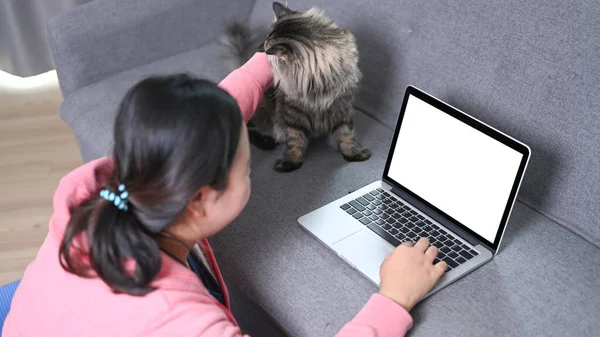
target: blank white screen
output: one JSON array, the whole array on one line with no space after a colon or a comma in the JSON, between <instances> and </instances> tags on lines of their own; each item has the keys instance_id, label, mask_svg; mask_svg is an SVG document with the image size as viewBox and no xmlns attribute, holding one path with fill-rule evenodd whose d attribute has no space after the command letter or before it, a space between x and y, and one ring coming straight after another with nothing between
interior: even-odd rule
<instances>
[{"instance_id":1,"label":"blank white screen","mask_svg":"<svg viewBox=\"0 0 600 337\"><path fill-rule=\"evenodd\" d=\"M489 241L493 243L497 232L522 158L522 154L419 99L411 95L408 101L388 173L389 177L441 210Z\"/></svg>"}]
</instances>

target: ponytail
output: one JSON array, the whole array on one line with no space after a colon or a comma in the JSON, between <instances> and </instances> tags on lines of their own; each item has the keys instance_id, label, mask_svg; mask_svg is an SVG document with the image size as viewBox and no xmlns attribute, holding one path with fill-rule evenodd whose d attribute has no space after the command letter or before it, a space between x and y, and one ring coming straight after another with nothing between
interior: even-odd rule
<instances>
[{"instance_id":1,"label":"ponytail","mask_svg":"<svg viewBox=\"0 0 600 337\"><path fill-rule=\"evenodd\" d=\"M150 283L158 276L161 266L160 248L150 232L140 223L131 209L123 210L115 206L112 202L96 197L86 202L74 211L60 246L59 256L62 267L69 272L84 277L99 277L117 293L124 293L137 296L144 295L154 290Z\"/></svg>"},{"instance_id":2,"label":"ponytail","mask_svg":"<svg viewBox=\"0 0 600 337\"><path fill-rule=\"evenodd\" d=\"M161 270L161 252L155 237L184 214L187 206L202 187L209 186L219 191L227 187L229 174L240 140L243 123L238 105L230 95L214 83L182 74L152 77L140 81L127 92L119 105L113 131L114 141L113 156L115 171L107 182L109 195L104 190L74 210L60 247L59 257L61 265L66 271L84 277L99 277L116 292L134 295L144 295L154 290L152 283ZM125 184L131 191L121 190L121 183ZM123 206L122 197L128 200Z\"/></svg>"}]
</instances>

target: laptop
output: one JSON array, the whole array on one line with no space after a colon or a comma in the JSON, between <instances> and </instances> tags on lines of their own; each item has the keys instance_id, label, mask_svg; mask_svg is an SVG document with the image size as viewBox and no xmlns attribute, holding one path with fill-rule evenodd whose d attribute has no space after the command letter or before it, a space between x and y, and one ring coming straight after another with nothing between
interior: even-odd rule
<instances>
[{"instance_id":1,"label":"laptop","mask_svg":"<svg viewBox=\"0 0 600 337\"><path fill-rule=\"evenodd\" d=\"M406 241L416 242L420 237L427 237L432 245L438 247L438 255L434 263L442 260L448 262L448 269L427 297L491 260L498 250L530 157L530 149L527 145L410 85L406 91L381 179L359 189L299 218L300 225L336 253L345 261L377 285L380 284L379 269L383 260L397 246Z\"/></svg>"}]
</instances>

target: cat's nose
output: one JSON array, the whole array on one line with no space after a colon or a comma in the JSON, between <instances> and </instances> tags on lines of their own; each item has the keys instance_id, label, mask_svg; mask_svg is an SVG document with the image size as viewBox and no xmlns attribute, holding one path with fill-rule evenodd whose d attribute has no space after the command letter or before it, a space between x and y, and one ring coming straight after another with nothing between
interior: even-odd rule
<instances>
[{"instance_id":1,"label":"cat's nose","mask_svg":"<svg viewBox=\"0 0 600 337\"><path fill-rule=\"evenodd\" d=\"M260 52L265 52L264 43L262 43L258 46L257 51Z\"/></svg>"}]
</instances>

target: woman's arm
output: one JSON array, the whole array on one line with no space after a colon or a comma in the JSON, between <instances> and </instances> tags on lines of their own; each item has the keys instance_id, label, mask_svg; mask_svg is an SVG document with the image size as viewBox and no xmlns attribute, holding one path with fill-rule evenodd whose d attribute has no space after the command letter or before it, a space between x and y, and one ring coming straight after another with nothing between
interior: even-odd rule
<instances>
[{"instance_id":1,"label":"woman's arm","mask_svg":"<svg viewBox=\"0 0 600 337\"><path fill-rule=\"evenodd\" d=\"M359 313L355 316L353 320L346 324L336 337L371 337L404 336L412 326L412 318L407 310L392 300L380 294L374 294Z\"/></svg>"},{"instance_id":2,"label":"woman's arm","mask_svg":"<svg viewBox=\"0 0 600 337\"><path fill-rule=\"evenodd\" d=\"M219 83L219 86L230 94L237 102L240 108L244 121L248 121L253 115L257 108L259 103L263 96L265 90L271 86L273 82L273 74L265 53L257 53L241 67L229 74L224 80Z\"/></svg>"}]
</instances>

